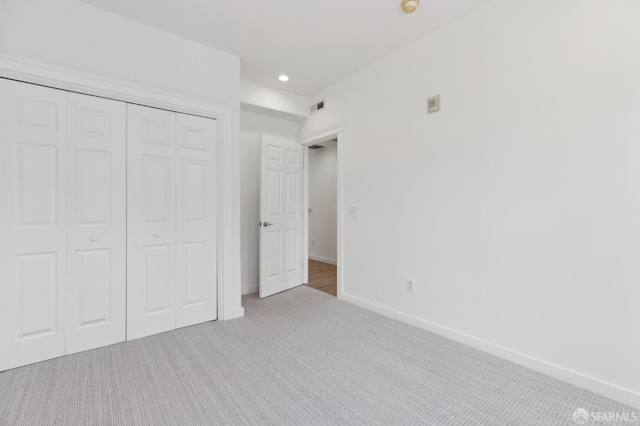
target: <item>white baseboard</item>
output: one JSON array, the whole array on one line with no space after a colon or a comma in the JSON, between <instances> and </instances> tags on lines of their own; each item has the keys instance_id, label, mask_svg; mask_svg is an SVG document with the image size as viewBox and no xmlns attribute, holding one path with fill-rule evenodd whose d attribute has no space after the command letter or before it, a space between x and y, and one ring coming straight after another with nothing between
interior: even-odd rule
<instances>
[{"instance_id":1,"label":"white baseboard","mask_svg":"<svg viewBox=\"0 0 640 426\"><path fill-rule=\"evenodd\" d=\"M235 308L225 316L224 321L231 320L244 317L245 311L243 307L237 307L239 308Z\"/></svg>"},{"instance_id":2,"label":"white baseboard","mask_svg":"<svg viewBox=\"0 0 640 426\"><path fill-rule=\"evenodd\" d=\"M312 260L333 265L337 265L337 260L335 259L331 259L319 256L309 254L308 257L311 261Z\"/></svg>"},{"instance_id":3,"label":"white baseboard","mask_svg":"<svg viewBox=\"0 0 640 426\"><path fill-rule=\"evenodd\" d=\"M563 381L623 403L635 408L640 408L640 393L601 380L548 362L510 349L460 332L416 317L404 314L400 312L347 294L343 294L343 300L384 315L434 333L474 348L491 354L523 366Z\"/></svg>"},{"instance_id":4,"label":"white baseboard","mask_svg":"<svg viewBox=\"0 0 640 426\"><path fill-rule=\"evenodd\" d=\"M259 287L258 284L254 284L256 285L243 285L241 288L241 293L243 296L248 294L252 294L257 292L259 291Z\"/></svg>"}]
</instances>

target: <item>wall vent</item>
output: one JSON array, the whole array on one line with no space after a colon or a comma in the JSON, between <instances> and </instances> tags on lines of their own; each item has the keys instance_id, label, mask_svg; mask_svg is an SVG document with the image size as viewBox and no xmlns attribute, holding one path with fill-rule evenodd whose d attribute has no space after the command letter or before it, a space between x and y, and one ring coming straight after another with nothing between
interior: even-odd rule
<instances>
[{"instance_id":1,"label":"wall vent","mask_svg":"<svg viewBox=\"0 0 640 426\"><path fill-rule=\"evenodd\" d=\"M310 111L312 114L321 110L325 108L325 101L323 100L314 104L310 107Z\"/></svg>"}]
</instances>

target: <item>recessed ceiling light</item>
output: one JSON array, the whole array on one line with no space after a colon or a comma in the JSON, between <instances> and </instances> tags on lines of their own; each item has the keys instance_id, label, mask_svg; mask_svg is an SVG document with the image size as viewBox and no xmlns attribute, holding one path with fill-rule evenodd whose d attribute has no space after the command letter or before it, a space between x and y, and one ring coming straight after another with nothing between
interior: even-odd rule
<instances>
[{"instance_id":1,"label":"recessed ceiling light","mask_svg":"<svg viewBox=\"0 0 640 426\"><path fill-rule=\"evenodd\" d=\"M289 76L283 74L279 76L279 80L282 82L286 82L290 80Z\"/></svg>"}]
</instances>

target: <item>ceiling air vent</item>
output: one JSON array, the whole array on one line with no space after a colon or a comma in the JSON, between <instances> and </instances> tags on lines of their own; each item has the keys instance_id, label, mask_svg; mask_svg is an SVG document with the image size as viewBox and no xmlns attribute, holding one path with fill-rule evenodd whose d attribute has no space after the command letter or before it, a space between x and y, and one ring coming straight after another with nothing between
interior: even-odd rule
<instances>
[{"instance_id":1,"label":"ceiling air vent","mask_svg":"<svg viewBox=\"0 0 640 426\"><path fill-rule=\"evenodd\" d=\"M310 107L310 111L312 114L321 110L325 108L325 101L323 100L314 104Z\"/></svg>"}]
</instances>

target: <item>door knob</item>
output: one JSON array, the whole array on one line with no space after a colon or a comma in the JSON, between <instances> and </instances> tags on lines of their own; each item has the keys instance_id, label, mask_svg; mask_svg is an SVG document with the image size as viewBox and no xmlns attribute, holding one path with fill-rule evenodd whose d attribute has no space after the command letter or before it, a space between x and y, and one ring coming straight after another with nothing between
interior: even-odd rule
<instances>
[{"instance_id":1,"label":"door knob","mask_svg":"<svg viewBox=\"0 0 640 426\"><path fill-rule=\"evenodd\" d=\"M271 226L274 224L267 222L263 222L263 226L266 227Z\"/></svg>"},{"instance_id":2,"label":"door knob","mask_svg":"<svg viewBox=\"0 0 640 426\"><path fill-rule=\"evenodd\" d=\"M160 233L156 232L152 235L156 238L159 238L160 237Z\"/></svg>"},{"instance_id":3,"label":"door knob","mask_svg":"<svg viewBox=\"0 0 640 426\"><path fill-rule=\"evenodd\" d=\"M92 236L88 239L91 239L89 240L93 242L97 241L97 237L96 236Z\"/></svg>"}]
</instances>

